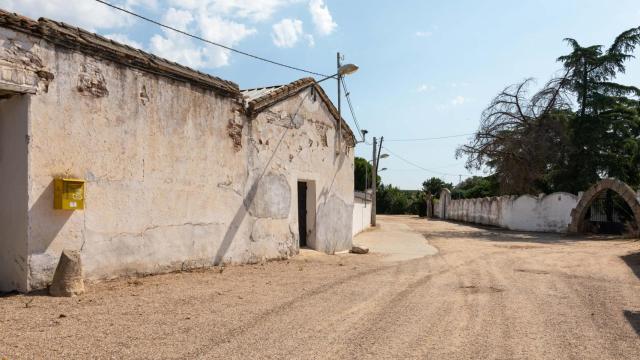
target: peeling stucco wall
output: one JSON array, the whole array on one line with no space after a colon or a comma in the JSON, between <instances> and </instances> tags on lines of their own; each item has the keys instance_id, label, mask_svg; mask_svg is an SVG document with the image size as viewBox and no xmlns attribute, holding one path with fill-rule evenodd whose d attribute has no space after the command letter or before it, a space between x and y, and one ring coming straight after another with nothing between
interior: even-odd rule
<instances>
[{"instance_id":1,"label":"peeling stucco wall","mask_svg":"<svg viewBox=\"0 0 640 360\"><path fill-rule=\"evenodd\" d=\"M278 218L286 212L277 199L285 199L291 205L286 216L290 229L274 229L272 233L280 233L281 238L289 238L288 250L297 254L299 241L298 226L297 181L303 181L308 183L307 243L310 248L329 253L350 249L352 241L353 195L353 149L345 145L345 141L339 141L334 118L321 100L313 95L312 89L306 89L296 95L274 105L267 111L263 111L251 120L249 136L250 148L250 170L253 177L260 187L264 186L273 192L269 201L263 201L259 195L253 207L262 208L265 204L270 210L261 213L271 213L269 217ZM338 145L341 150L337 153Z\"/></svg>"},{"instance_id":2,"label":"peeling stucco wall","mask_svg":"<svg viewBox=\"0 0 640 360\"><path fill-rule=\"evenodd\" d=\"M310 241L320 250L331 252L350 248L351 217L353 202L353 150L340 141L342 153L338 155L334 119L323 104L301 95L278 103L269 110L278 115L278 121L271 121L261 114L251 120L246 118L240 101L208 90L51 45L28 35L4 32L4 40L20 44L38 57L40 67L51 74L45 88L39 79L30 91L27 198L28 219L27 290L45 287L50 282L61 251L67 249L80 250L87 279L99 279L131 274L155 273L225 263L245 263L288 257L298 252L297 180L313 182L315 207L309 214ZM86 179L84 211L53 210L53 179L62 175ZM290 126L283 120L290 116L296 126Z\"/></svg>"},{"instance_id":3,"label":"peeling stucco wall","mask_svg":"<svg viewBox=\"0 0 640 360\"><path fill-rule=\"evenodd\" d=\"M46 285L50 280L60 252L65 248L81 250L87 278L101 278L133 273L156 273L185 267L211 265L217 262L243 262L251 258L242 242L250 236L249 217L234 217L235 212L243 212L243 191L247 176L245 152L237 151L236 143L225 134L228 122L243 122L239 105L232 100L198 88L71 52L45 48L42 59L57 73L47 92L32 96L31 121L29 212L30 216L30 287L37 288ZM70 212L52 209L51 179L62 174L87 179L85 211Z\"/></svg>"},{"instance_id":4,"label":"peeling stucco wall","mask_svg":"<svg viewBox=\"0 0 640 360\"><path fill-rule=\"evenodd\" d=\"M39 54L40 48L35 41L11 30L0 27L0 96L5 91L17 91L25 93L34 93L38 91L47 91L49 82L53 80L54 76L44 64Z\"/></svg>"}]
</instances>

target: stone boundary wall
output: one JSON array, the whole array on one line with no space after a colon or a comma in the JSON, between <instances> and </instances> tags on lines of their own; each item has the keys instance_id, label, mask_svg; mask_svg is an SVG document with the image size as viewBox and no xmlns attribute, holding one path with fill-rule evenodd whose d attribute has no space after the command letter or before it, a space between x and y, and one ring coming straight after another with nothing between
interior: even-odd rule
<instances>
[{"instance_id":1,"label":"stone boundary wall","mask_svg":"<svg viewBox=\"0 0 640 360\"><path fill-rule=\"evenodd\" d=\"M512 230L527 231L564 233L568 231L568 226L571 222L571 212L576 206L579 200L579 196L562 192L558 192L547 195L541 194L537 197L528 195L518 196L505 196L485 198L450 200L450 195L443 193L440 198L441 204L443 197L447 199L440 209L435 212L441 218L479 224L496 226ZM444 216L440 215L444 212Z\"/></svg>"}]
</instances>

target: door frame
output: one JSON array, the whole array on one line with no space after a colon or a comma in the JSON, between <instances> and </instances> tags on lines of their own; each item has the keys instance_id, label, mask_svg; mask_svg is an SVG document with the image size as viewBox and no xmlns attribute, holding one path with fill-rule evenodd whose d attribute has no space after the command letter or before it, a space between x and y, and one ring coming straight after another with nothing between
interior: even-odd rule
<instances>
[{"instance_id":1,"label":"door frame","mask_svg":"<svg viewBox=\"0 0 640 360\"><path fill-rule=\"evenodd\" d=\"M317 209L316 188L316 181L314 180L304 178L296 179L296 222L298 222L299 211L298 206L299 203L298 198L298 183L305 183L306 185L306 248L315 249L316 247L316 213ZM297 246L300 248L300 238L298 238Z\"/></svg>"}]
</instances>

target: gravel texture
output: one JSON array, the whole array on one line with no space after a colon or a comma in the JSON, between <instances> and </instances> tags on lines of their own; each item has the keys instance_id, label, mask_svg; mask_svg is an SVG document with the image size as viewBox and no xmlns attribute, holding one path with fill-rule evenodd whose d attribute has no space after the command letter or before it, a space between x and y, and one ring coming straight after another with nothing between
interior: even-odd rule
<instances>
[{"instance_id":1,"label":"gravel texture","mask_svg":"<svg viewBox=\"0 0 640 360\"><path fill-rule=\"evenodd\" d=\"M133 279L125 279L88 285L86 294L76 298L56 298L36 295L13 295L0 298L0 355L10 359L163 358L282 358L320 358L547 359L637 359L640 351L640 243L632 240L569 237L560 235L520 233L407 217L380 217L380 236L384 236L385 225L406 224L439 250L436 255L398 262L381 261L383 254L322 256L306 252L293 260Z\"/></svg>"}]
</instances>

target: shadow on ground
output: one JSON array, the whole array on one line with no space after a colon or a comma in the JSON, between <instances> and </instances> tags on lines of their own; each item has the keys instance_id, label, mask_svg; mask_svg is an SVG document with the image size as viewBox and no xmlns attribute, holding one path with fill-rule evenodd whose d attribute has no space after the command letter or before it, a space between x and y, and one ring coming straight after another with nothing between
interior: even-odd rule
<instances>
[{"instance_id":1,"label":"shadow on ground","mask_svg":"<svg viewBox=\"0 0 640 360\"><path fill-rule=\"evenodd\" d=\"M622 256L620 257L640 280L640 252L635 252L637 253L632 253Z\"/></svg>"},{"instance_id":2,"label":"shadow on ground","mask_svg":"<svg viewBox=\"0 0 640 360\"><path fill-rule=\"evenodd\" d=\"M422 232L426 238L467 238L501 242L525 242L541 244L551 244L570 245L577 242L590 241L625 240L625 238L621 236L586 234L567 234L517 231L500 228L493 226L474 224L456 221L418 218L416 217L413 221L437 222L453 224L464 226L463 230L459 229L432 231L425 229L416 229Z\"/></svg>"},{"instance_id":3,"label":"shadow on ground","mask_svg":"<svg viewBox=\"0 0 640 360\"><path fill-rule=\"evenodd\" d=\"M640 311L636 311L624 310L624 315L627 320L629 323L633 328L638 335L640 335Z\"/></svg>"}]
</instances>

